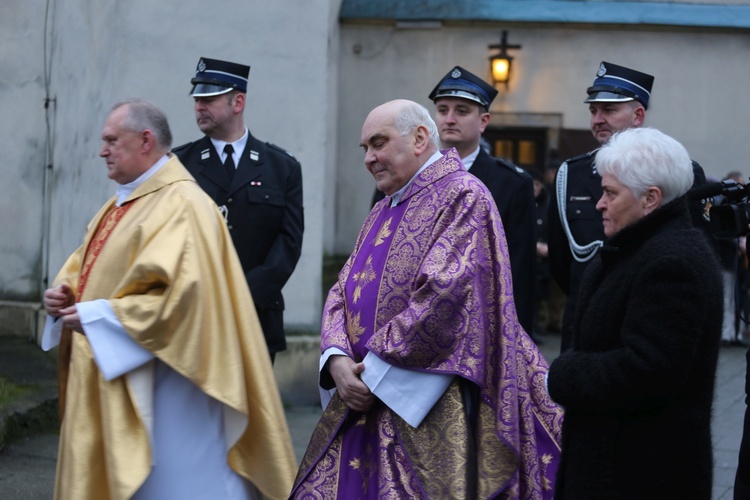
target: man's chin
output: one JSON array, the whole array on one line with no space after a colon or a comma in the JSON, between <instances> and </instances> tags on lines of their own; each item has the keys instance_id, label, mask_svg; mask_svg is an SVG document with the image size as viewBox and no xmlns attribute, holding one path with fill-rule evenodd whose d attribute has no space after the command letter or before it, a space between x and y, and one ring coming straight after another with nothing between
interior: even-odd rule
<instances>
[{"instance_id":1,"label":"man's chin","mask_svg":"<svg viewBox=\"0 0 750 500\"><path fill-rule=\"evenodd\" d=\"M457 147L460 143L461 136L457 133L451 132L445 132L440 134L440 141L442 146L448 148L453 147Z\"/></svg>"},{"instance_id":2,"label":"man's chin","mask_svg":"<svg viewBox=\"0 0 750 500\"><path fill-rule=\"evenodd\" d=\"M394 191L390 182L377 182L377 178L376 181L376 188L380 191L387 195L390 195L387 191L391 191L390 192L391 195Z\"/></svg>"},{"instance_id":3,"label":"man's chin","mask_svg":"<svg viewBox=\"0 0 750 500\"><path fill-rule=\"evenodd\" d=\"M613 134L610 132L602 132L595 135L595 139L602 145L609 141Z\"/></svg>"}]
</instances>

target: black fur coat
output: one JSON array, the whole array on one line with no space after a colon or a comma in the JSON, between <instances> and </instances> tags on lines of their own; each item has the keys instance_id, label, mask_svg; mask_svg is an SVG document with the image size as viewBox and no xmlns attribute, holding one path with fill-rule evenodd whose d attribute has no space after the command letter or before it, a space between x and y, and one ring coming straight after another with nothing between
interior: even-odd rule
<instances>
[{"instance_id":1,"label":"black fur coat","mask_svg":"<svg viewBox=\"0 0 750 500\"><path fill-rule=\"evenodd\" d=\"M673 498L710 499L713 471L710 419L722 321L722 284L719 266L705 236L692 226L685 198L676 199L614 235L584 273L574 325L573 347L559 356L551 365L548 381L550 396L567 410L563 426L562 458L557 476L556 499L660 499Z\"/></svg>"}]
</instances>

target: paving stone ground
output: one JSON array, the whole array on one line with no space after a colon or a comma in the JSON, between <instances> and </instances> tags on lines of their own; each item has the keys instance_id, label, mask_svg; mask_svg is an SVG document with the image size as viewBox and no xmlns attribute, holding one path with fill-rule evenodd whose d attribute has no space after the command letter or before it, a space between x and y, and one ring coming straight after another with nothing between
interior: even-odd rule
<instances>
[{"instance_id":1,"label":"paving stone ground","mask_svg":"<svg viewBox=\"0 0 750 500\"><path fill-rule=\"evenodd\" d=\"M712 427L713 431L715 468L714 475L713 500L731 500L745 408L744 397L744 386L746 369L745 350L737 347L723 347L720 353ZM26 437L17 438L0 453L0 500L31 500L52 498L58 441L58 436L48 429L40 431L30 431ZM0 376L6 376L12 365L17 377L29 384L37 384L45 390L49 389L50 376L54 377L54 370L50 371L50 358L37 358L39 352L37 346L18 344L5 338L0 338ZM295 452L299 461L304 451L322 410L318 406L298 405L286 400L286 415L292 436ZM559 336L547 335L542 338L543 343L540 347L547 360L553 359L559 351Z\"/></svg>"}]
</instances>

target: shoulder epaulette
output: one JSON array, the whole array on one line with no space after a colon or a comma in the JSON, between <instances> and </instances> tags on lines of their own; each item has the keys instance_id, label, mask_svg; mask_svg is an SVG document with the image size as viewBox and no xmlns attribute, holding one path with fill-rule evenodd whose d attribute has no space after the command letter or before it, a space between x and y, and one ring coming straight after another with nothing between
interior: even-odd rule
<instances>
[{"instance_id":1,"label":"shoulder epaulette","mask_svg":"<svg viewBox=\"0 0 750 500\"><path fill-rule=\"evenodd\" d=\"M495 158L496 162L500 165L510 170L516 174L523 177L531 175L525 170L509 161L499 158Z\"/></svg>"},{"instance_id":2,"label":"shoulder epaulette","mask_svg":"<svg viewBox=\"0 0 750 500\"><path fill-rule=\"evenodd\" d=\"M566 163L570 164L570 163L582 160L587 159L594 155L598 152L600 148L597 148L593 150L579 155L578 155L566 160Z\"/></svg>"},{"instance_id":3,"label":"shoulder epaulette","mask_svg":"<svg viewBox=\"0 0 750 500\"><path fill-rule=\"evenodd\" d=\"M274 149L285 154L293 159L297 160L296 159L293 154L283 148L269 142L264 143L269 147Z\"/></svg>"},{"instance_id":4,"label":"shoulder epaulette","mask_svg":"<svg viewBox=\"0 0 750 500\"><path fill-rule=\"evenodd\" d=\"M189 142L187 143L174 148L172 148L171 152L175 153L181 150L185 149L193 144L195 142Z\"/></svg>"}]
</instances>

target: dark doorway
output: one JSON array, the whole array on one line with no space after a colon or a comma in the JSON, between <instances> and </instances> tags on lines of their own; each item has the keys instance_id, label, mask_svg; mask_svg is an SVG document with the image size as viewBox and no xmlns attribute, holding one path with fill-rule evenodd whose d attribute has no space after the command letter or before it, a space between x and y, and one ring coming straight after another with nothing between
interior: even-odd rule
<instances>
[{"instance_id":1,"label":"dark doorway","mask_svg":"<svg viewBox=\"0 0 750 500\"><path fill-rule=\"evenodd\" d=\"M488 142L491 156L507 159L528 171L544 172L549 162L557 164L562 161L598 148L599 144L588 129L557 129L559 142L557 148L549 149L547 128L522 127L490 127L485 130L483 137Z\"/></svg>"},{"instance_id":2,"label":"dark doorway","mask_svg":"<svg viewBox=\"0 0 750 500\"><path fill-rule=\"evenodd\" d=\"M535 170L542 173L547 159L547 128L524 128L489 127L485 130L484 137L490 145L490 155L510 160L515 164L527 170Z\"/></svg>"}]
</instances>

